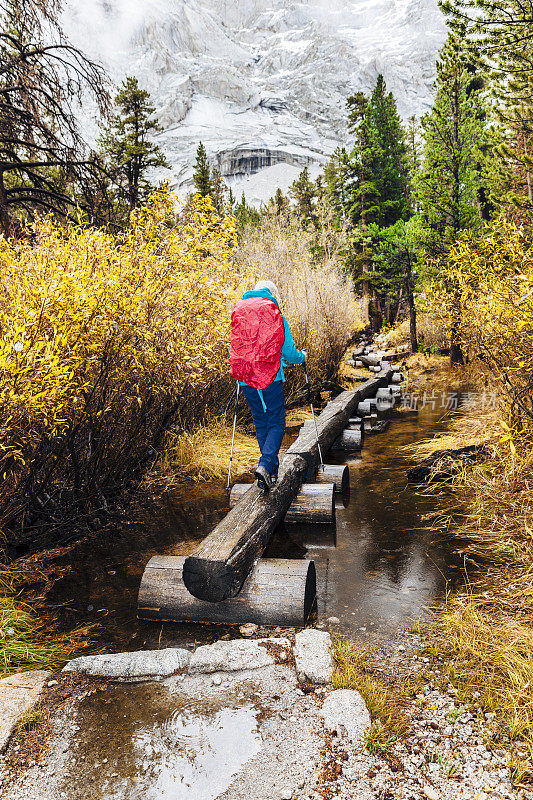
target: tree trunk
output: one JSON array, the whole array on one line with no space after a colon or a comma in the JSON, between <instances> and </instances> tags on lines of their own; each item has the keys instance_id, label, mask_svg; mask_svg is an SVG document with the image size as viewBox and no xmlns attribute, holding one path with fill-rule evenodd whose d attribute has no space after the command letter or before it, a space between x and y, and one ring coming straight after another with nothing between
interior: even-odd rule
<instances>
[{"instance_id":1,"label":"tree trunk","mask_svg":"<svg viewBox=\"0 0 533 800\"><path fill-rule=\"evenodd\" d=\"M418 351L417 323L416 318L416 310L414 298L414 290L412 276L412 266L410 257L408 257L406 281L407 287L407 292L409 307L410 333L411 352L414 353Z\"/></svg>"},{"instance_id":2,"label":"tree trunk","mask_svg":"<svg viewBox=\"0 0 533 800\"><path fill-rule=\"evenodd\" d=\"M452 368L464 365L464 359L461 345L458 339L458 324L455 320L451 325L450 342L450 365Z\"/></svg>"},{"instance_id":3,"label":"tree trunk","mask_svg":"<svg viewBox=\"0 0 533 800\"><path fill-rule=\"evenodd\" d=\"M4 181L4 169L0 165L0 230L7 239L11 235L12 231L11 221L7 204Z\"/></svg>"}]
</instances>

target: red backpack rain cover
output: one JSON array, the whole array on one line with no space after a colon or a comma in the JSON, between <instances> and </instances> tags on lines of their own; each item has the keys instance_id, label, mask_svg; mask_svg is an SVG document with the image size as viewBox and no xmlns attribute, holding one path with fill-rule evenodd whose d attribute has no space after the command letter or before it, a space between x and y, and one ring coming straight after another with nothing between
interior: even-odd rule
<instances>
[{"instance_id":1,"label":"red backpack rain cover","mask_svg":"<svg viewBox=\"0 0 533 800\"><path fill-rule=\"evenodd\" d=\"M256 389L264 389L274 381L280 367L281 351L284 341L284 326L282 314L275 303L262 296L238 301L232 312L231 321L230 373L232 377Z\"/></svg>"}]
</instances>

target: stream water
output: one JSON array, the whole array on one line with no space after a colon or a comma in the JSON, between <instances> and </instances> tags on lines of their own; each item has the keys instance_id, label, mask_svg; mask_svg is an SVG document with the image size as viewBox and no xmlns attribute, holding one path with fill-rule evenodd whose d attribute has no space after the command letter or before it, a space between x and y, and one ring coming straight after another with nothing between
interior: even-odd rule
<instances>
[{"instance_id":1,"label":"stream water","mask_svg":"<svg viewBox=\"0 0 533 800\"><path fill-rule=\"evenodd\" d=\"M406 471L415 461L402 447L445 429L451 418L428 406L415 413L393 415L385 433L366 437L361 457L346 457L350 470L351 496L337 501L336 547L334 531L280 526L265 554L273 557L314 558L317 568L318 590L318 624L361 640L372 634L383 641L400 629L426 617L431 604L440 597L449 582L454 582L460 568L450 548L436 538L428 518L435 509L435 500L420 488L407 482ZM70 574L59 583L55 596L66 628L76 623L98 623L94 633L98 644L110 651L189 645L213 640L236 630L220 626L141 622L136 619L137 593L143 569L153 554L187 555L227 511L227 498L222 487L205 486L182 489L145 511L145 519L111 536L97 537L73 550Z\"/></svg>"}]
</instances>

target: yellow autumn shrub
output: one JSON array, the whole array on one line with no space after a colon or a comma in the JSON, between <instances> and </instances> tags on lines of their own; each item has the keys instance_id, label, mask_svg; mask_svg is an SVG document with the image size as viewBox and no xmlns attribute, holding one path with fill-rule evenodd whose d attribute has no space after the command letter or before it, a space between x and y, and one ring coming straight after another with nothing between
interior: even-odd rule
<instances>
[{"instance_id":1,"label":"yellow autumn shrub","mask_svg":"<svg viewBox=\"0 0 533 800\"><path fill-rule=\"evenodd\" d=\"M119 235L81 225L60 226L50 218L37 220L27 237L17 241L0 238L0 523L6 535L25 541L46 526L60 538L69 516L86 515L105 505L105 495L116 491L154 451L168 425L184 414L190 418L204 408L208 391L212 402L226 379L230 313L241 279L234 266L235 226L233 217L219 217L209 199L196 198L186 216L176 217L174 198L166 190L155 193L147 207L133 215L130 228Z\"/></svg>"},{"instance_id":2,"label":"yellow autumn shrub","mask_svg":"<svg viewBox=\"0 0 533 800\"><path fill-rule=\"evenodd\" d=\"M470 359L477 359L479 365L497 385L515 414L533 419L533 246L529 232L504 220L499 220L480 232L467 232L460 236L445 259L435 265L439 278L430 289L433 313L451 324L455 319L461 342Z\"/></svg>"}]
</instances>

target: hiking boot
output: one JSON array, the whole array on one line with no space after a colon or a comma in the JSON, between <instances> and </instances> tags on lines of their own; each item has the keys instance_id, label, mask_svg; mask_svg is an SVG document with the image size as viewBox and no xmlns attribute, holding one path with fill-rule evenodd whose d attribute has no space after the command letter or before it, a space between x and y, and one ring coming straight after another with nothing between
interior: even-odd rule
<instances>
[{"instance_id":1,"label":"hiking boot","mask_svg":"<svg viewBox=\"0 0 533 800\"><path fill-rule=\"evenodd\" d=\"M258 466L255 472L255 476L257 479L257 483L259 487L265 495L271 488L274 484L271 476L263 466Z\"/></svg>"}]
</instances>

